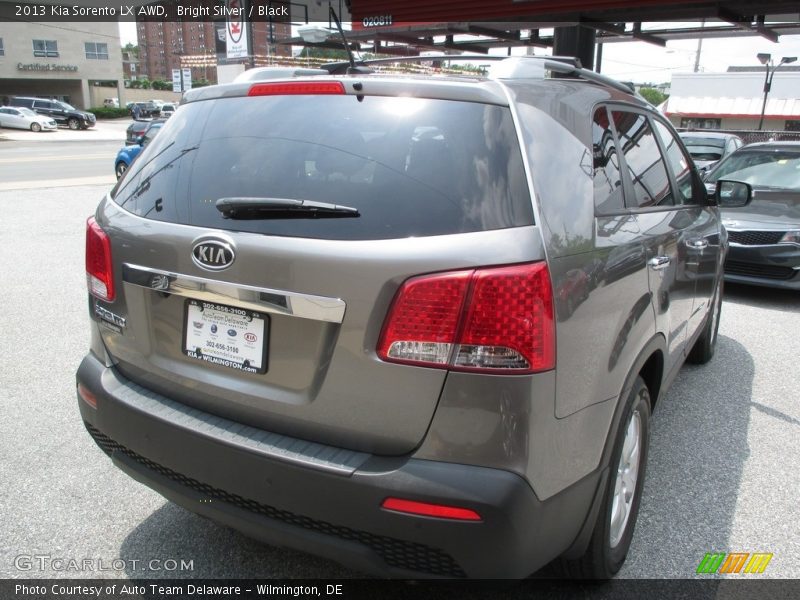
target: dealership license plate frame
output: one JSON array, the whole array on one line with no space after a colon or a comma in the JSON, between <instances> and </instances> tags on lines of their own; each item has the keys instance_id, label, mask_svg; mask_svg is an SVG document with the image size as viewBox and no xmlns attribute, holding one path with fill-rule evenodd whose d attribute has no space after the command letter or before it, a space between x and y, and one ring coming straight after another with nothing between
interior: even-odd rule
<instances>
[{"instance_id":1,"label":"dealership license plate frame","mask_svg":"<svg viewBox=\"0 0 800 600\"><path fill-rule=\"evenodd\" d=\"M268 371L270 318L268 314L219 303L187 298L184 304L184 313L182 333L182 353L191 359L246 373L263 374ZM260 357L260 364L257 368L251 364L249 358L239 361L229 357L233 354L231 348L246 349L248 357L254 353ZM204 344L199 353L197 341L211 341L225 348L215 347L209 348ZM245 339L245 333L251 333L261 338L251 342ZM220 333L211 333L211 324L216 324ZM230 329L237 331L235 336L227 335ZM229 319L228 323L223 324L226 315ZM202 327L196 327L196 323L201 323Z\"/></svg>"}]
</instances>

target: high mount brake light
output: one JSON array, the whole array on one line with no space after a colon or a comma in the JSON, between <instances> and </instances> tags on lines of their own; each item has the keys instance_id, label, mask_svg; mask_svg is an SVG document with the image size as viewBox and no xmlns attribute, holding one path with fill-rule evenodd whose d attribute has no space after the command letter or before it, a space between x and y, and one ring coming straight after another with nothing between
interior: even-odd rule
<instances>
[{"instance_id":1,"label":"high mount brake light","mask_svg":"<svg viewBox=\"0 0 800 600\"><path fill-rule=\"evenodd\" d=\"M402 285L395 298L385 322L377 350L379 357L385 361L448 369L509 374L533 373L552 369L555 365L555 329L551 282L546 262L441 273L411 278Z\"/></svg>"},{"instance_id":2,"label":"high mount brake light","mask_svg":"<svg viewBox=\"0 0 800 600\"><path fill-rule=\"evenodd\" d=\"M88 290L94 296L107 302L112 302L115 297L114 281L113 272L110 240L108 236L97 223L93 216L87 220L86 227L85 264Z\"/></svg>"},{"instance_id":3,"label":"high mount brake light","mask_svg":"<svg viewBox=\"0 0 800 600\"><path fill-rule=\"evenodd\" d=\"M291 95L343 95L345 91L343 84L340 82L300 82L278 83L261 83L251 86L247 96Z\"/></svg>"}]
</instances>

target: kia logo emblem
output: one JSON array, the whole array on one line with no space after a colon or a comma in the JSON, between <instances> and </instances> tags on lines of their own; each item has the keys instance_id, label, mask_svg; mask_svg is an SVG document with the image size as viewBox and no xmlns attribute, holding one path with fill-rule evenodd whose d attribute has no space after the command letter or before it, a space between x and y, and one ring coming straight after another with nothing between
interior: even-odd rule
<instances>
[{"instance_id":1,"label":"kia logo emblem","mask_svg":"<svg viewBox=\"0 0 800 600\"><path fill-rule=\"evenodd\" d=\"M193 262L198 266L206 270L217 271L226 269L234 262L235 254L231 245L223 241L209 240L205 240L197 243L193 246L192 253Z\"/></svg>"}]
</instances>

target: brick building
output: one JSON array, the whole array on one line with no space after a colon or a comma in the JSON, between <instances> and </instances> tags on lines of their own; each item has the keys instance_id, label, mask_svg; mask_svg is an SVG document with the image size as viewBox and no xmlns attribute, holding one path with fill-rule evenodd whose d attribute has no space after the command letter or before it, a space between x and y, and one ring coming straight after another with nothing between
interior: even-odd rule
<instances>
[{"instance_id":1,"label":"brick building","mask_svg":"<svg viewBox=\"0 0 800 600\"><path fill-rule=\"evenodd\" d=\"M206 80L216 84L216 65L225 63L224 22L187 20L173 22L137 20L137 36L139 48L138 78L171 80L173 69L192 68L192 80ZM252 22L254 46L251 50L256 64L262 64L271 56L291 56L291 46L272 44L271 40L291 38L291 26L287 23Z\"/></svg>"}]
</instances>

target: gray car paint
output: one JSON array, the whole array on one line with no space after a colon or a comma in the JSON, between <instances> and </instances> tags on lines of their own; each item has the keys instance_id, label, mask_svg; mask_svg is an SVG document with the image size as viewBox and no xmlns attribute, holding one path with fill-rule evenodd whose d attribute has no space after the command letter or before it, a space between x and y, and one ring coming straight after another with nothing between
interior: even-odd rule
<instances>
[{"instance_id":1,"label":"gray car paint","mask_svg":"<svg viewBox=\"0 0 800 600\"><path fill-rule=\"evenodd\" d=\"M112 307L132 324L122 335L104 330L102 335L121 372L200 410L288 435L378 454L412 454L417 458L491 466L523 474L540 498L551 497L598 467L625 382L642 349L660 337L672 340L672 367L678 366L704 318L704 300L695 298L696 278L676 270L654 277L645 262L659 246L675 246L676 267L680 258L674 237L684 234L680 219L703 223L713 232L719 221L715 207L595 217L592 198L590 116L595 104L619 101L639 110L646 106L621 93L579 82L422 82L375 78L358 92L388 95L403 93L504 104L510 97L531 179L537 226L410 240L350 243L232 234L241 258L224 276L228 282L341 299L348 305L342 325L276 315L272 320L270 370L264 378L208 369L189 362L180 353L182 303L117 281L123 293ZM556 304L558 367L554 372L514 377L457 373L380 362L374 354L379 332L394 293L405 278L418 274L465 267L514 263L548 259L554 290L586 280L580 301L569 306ZM115 263L128 262L188 275L203 275L190 259L192 242L206 230L140 219L106 201L98 212L100 225L111 234ZM202 100L220 91L198 90L187 95L189 101ZM227 86L221 95L240 95L250 84ZM92 345L98 355L103 348L95 334ZM673 318L669 309L673 300L681 309Z\"/></svg>"}]
</instances>

